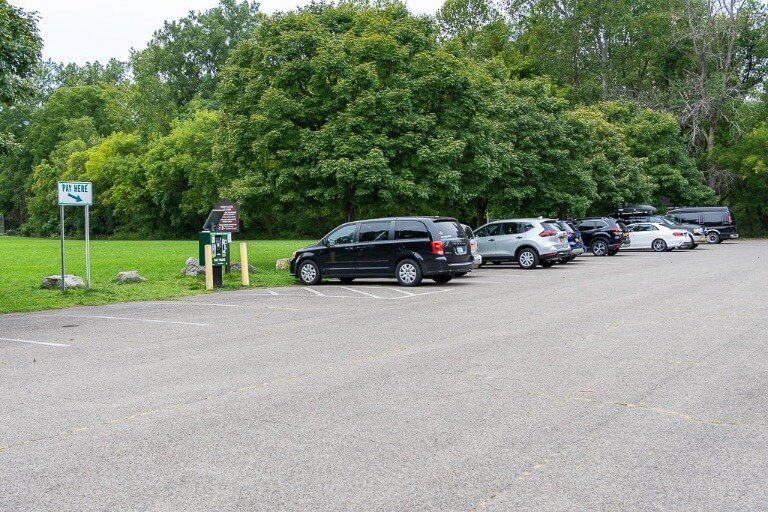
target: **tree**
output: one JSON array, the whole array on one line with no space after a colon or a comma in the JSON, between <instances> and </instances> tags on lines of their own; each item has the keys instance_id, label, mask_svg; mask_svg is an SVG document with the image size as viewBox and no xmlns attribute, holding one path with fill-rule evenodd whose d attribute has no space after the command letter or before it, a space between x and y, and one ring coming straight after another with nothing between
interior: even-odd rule
<instances>
[{"instance_id":1,"label":"tree","mask_svg":"<svg viewBox=\"0 0 768 512\"><path fill-rule=\"evenodd\" d=\"M170 133L149 142L143 164L147 181L147 189L152 199L154 215L153 226L156 232L168 236L194 232L201 226L208 211L218 199L218 189L223 184L222 176L218 175L213 167L213 142L218 129L219 117L218 112L207 110L198 110L191 118L174 121Z\"/></svg>"},{"instance_id":2,"label":"tree","mask_svg":"<svg viewBox=\"0 0 768 512\"><path fill-rule=\"evenodd\" d=\"M258 25L261 16L258 12L258 4L249 0L221 0L219 6L203 12L190 12L188 16L176 21L165 22L162 29L156 31L146 48L133 53L131 63L137 86L137 101L140 112L151 126L167 129L173 116L182 111L193 98L197 97L207 102L213 101L219 73L231 51L239 42L249 36Z\"/></svg>"},{"instance_id":3,"label":"tree","mask_svg":"<svg viewBox=\"0 0 768 512\"><path fill-rule=\"evenodd\" d=\"M0 0L0 104L11 105L18 97L30 91L27 79L34 73L35 67L39 61L42 42L38 34L35 15L10 5L6 0Z\"/></svg>"},{"instance_id":4,"label":"tree","mask_svg":"<svg viewBox=\"0 0 768 512\"><path fill-rule=\"evenodd\" d=\"M276 15L264 21L253 36L234 52L220 83L220 100L223 112L221 140L218 149L222 165L239 174L230 190L246 205L245 210L266 212L273 207L314 212L347 219L376 212L405 212L428 203L427 198L457 196L458 170L451 164L461 159L465 144L441 123L443 113L462 101L473 101L472 79L451 76L459 61L439 52L435 27L428 19L411 16L401 3L388 3L377 9L353 3L336 6L315 6L298 12ZM445 73L452 80L446 85L444 80L431 80L430 75Z\"/></svg>"}]
</instances>

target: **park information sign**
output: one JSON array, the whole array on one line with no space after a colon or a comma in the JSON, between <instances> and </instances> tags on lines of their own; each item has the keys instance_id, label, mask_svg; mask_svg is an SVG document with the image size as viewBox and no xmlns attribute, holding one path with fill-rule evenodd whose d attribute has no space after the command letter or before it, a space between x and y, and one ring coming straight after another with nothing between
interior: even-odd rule
<instances>
[{"instance_id":1,"label":"park information sign","mask_svg":"<svg viewBox=\"0 0 768 512\"><path fill-rule=\"evenodd\" d=\"M65 206L73 205L78 206L92 205L92 184L89 182L58 182L58 204Z\"/></svg>"},{"instance_id":2,"label":"park information sign","mask_svg":"<svg viewBox=\"0 0 768 512\"><path fill-rule=\"evenodd\" d=\"M217 231L230 232L236 233L239 232L239 214L238 205L231 201L225 199L214 206L214 210L220 210L224 212L216 228Z\"/></svg>"},{"instance_id":3,"label":"park information sign","mask_svg":"<svg viewBox=\"0 0 768 512\"><path fill-rule=\"evenodd\" d=\"M92 183L88 182L80 182L61 181L57 182L58 200L60 215L61 257L61 290L66 291L65 280L66 275L65 266L65 206L84 206L84 212L85 258L86 262L86 289L90 291L91 285L90 278L91 274L90 261L90 235L89 208L93 203L93 190Z\"/></svg>"}]
</instances>

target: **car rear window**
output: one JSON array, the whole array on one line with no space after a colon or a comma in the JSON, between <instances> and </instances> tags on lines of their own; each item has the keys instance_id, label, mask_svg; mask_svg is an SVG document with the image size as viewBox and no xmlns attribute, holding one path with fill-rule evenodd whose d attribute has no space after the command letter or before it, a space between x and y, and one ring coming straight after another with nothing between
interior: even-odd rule
<instances>
[{"instance_id":1,"label":"car rear window","mask_svg":"<svg viewBox=\"0 0 768 512\"><path fill-rule=\"evenodd\" d=\"M441 220L439 221L435 221L435 225L442 239L455 238L460 238L465 236L463 230L460 225L457 221L449 220Z\"/></svg>"},{"instance_id":2,"label":"car rear window","mask_svg":"<svg viewBox=\"0 0 768 512\"><path fill-rule=\"evenodd\" d=\"M556 222L542 222L542 226L546 229L548 229L556 231L564 231L564 228L561 226Z\"/></svg>"},{"instance_id":3,"label":"car rear window","mask_svg":"<svg viewBox=\"0 0 768 512\"><path fill-rule=\"evenodd\" d=\"M702 222L712 224L717 224L719 223L724 224L726 223L725 219L725 215L721 212L704 212L702 215Z\"/></svg>"}]
</instances>

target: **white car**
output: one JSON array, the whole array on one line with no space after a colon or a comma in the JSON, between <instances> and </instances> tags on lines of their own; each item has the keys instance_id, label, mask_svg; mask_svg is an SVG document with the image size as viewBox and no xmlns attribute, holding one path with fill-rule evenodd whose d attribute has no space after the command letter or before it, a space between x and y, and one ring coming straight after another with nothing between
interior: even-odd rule
<instances>
[{"instance_id":1,"label":"white car","mask_svg":"<svg viewBox=\"0 0 768 512\"><path fill-rule=\"evenodd\" d=\"M629 238L629 243L624 245L623 249L650 249L656 252L662 252L687 246L690 240L689 234L685 229L679 228L671 228L665 225L658 223L635 223L627 226Z\"/></svg>"},{"instance_id":2,"label":"white car","mask_svg":"<svg viewBox=\"0 0 768 512\"><path fill-rule=\"evenodd\" d=\"M462 224L466 234L469 239L470 243L471 253L474 259L474 267L472 268L477 268L481 266L483 261L481 254L478 251L478 247L477 240L473 231L468 225Z\"/></svg>"}]
</instances>

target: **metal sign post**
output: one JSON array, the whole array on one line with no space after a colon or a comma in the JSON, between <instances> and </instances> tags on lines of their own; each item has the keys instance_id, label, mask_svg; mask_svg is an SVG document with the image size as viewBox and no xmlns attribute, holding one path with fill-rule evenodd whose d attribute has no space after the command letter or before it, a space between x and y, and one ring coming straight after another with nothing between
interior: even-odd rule
<instances>
[{"instance_id":1,"label":"metal sign post","mask_svg":"<svg viewBox=\"0 0 768 512\"><path fill-rule=\"evenodd\" d=\"M58 182L57 186L58 190L58 203L60 207L61 237L61 290L65 291L65 247L64 206L84 206L85 222L84 226L85 232L86 287L87 291L91 289L90 276L90 235L89 208L93 201L93 194L92 183L88 182Z\"/></svg>"}]
</instances>

